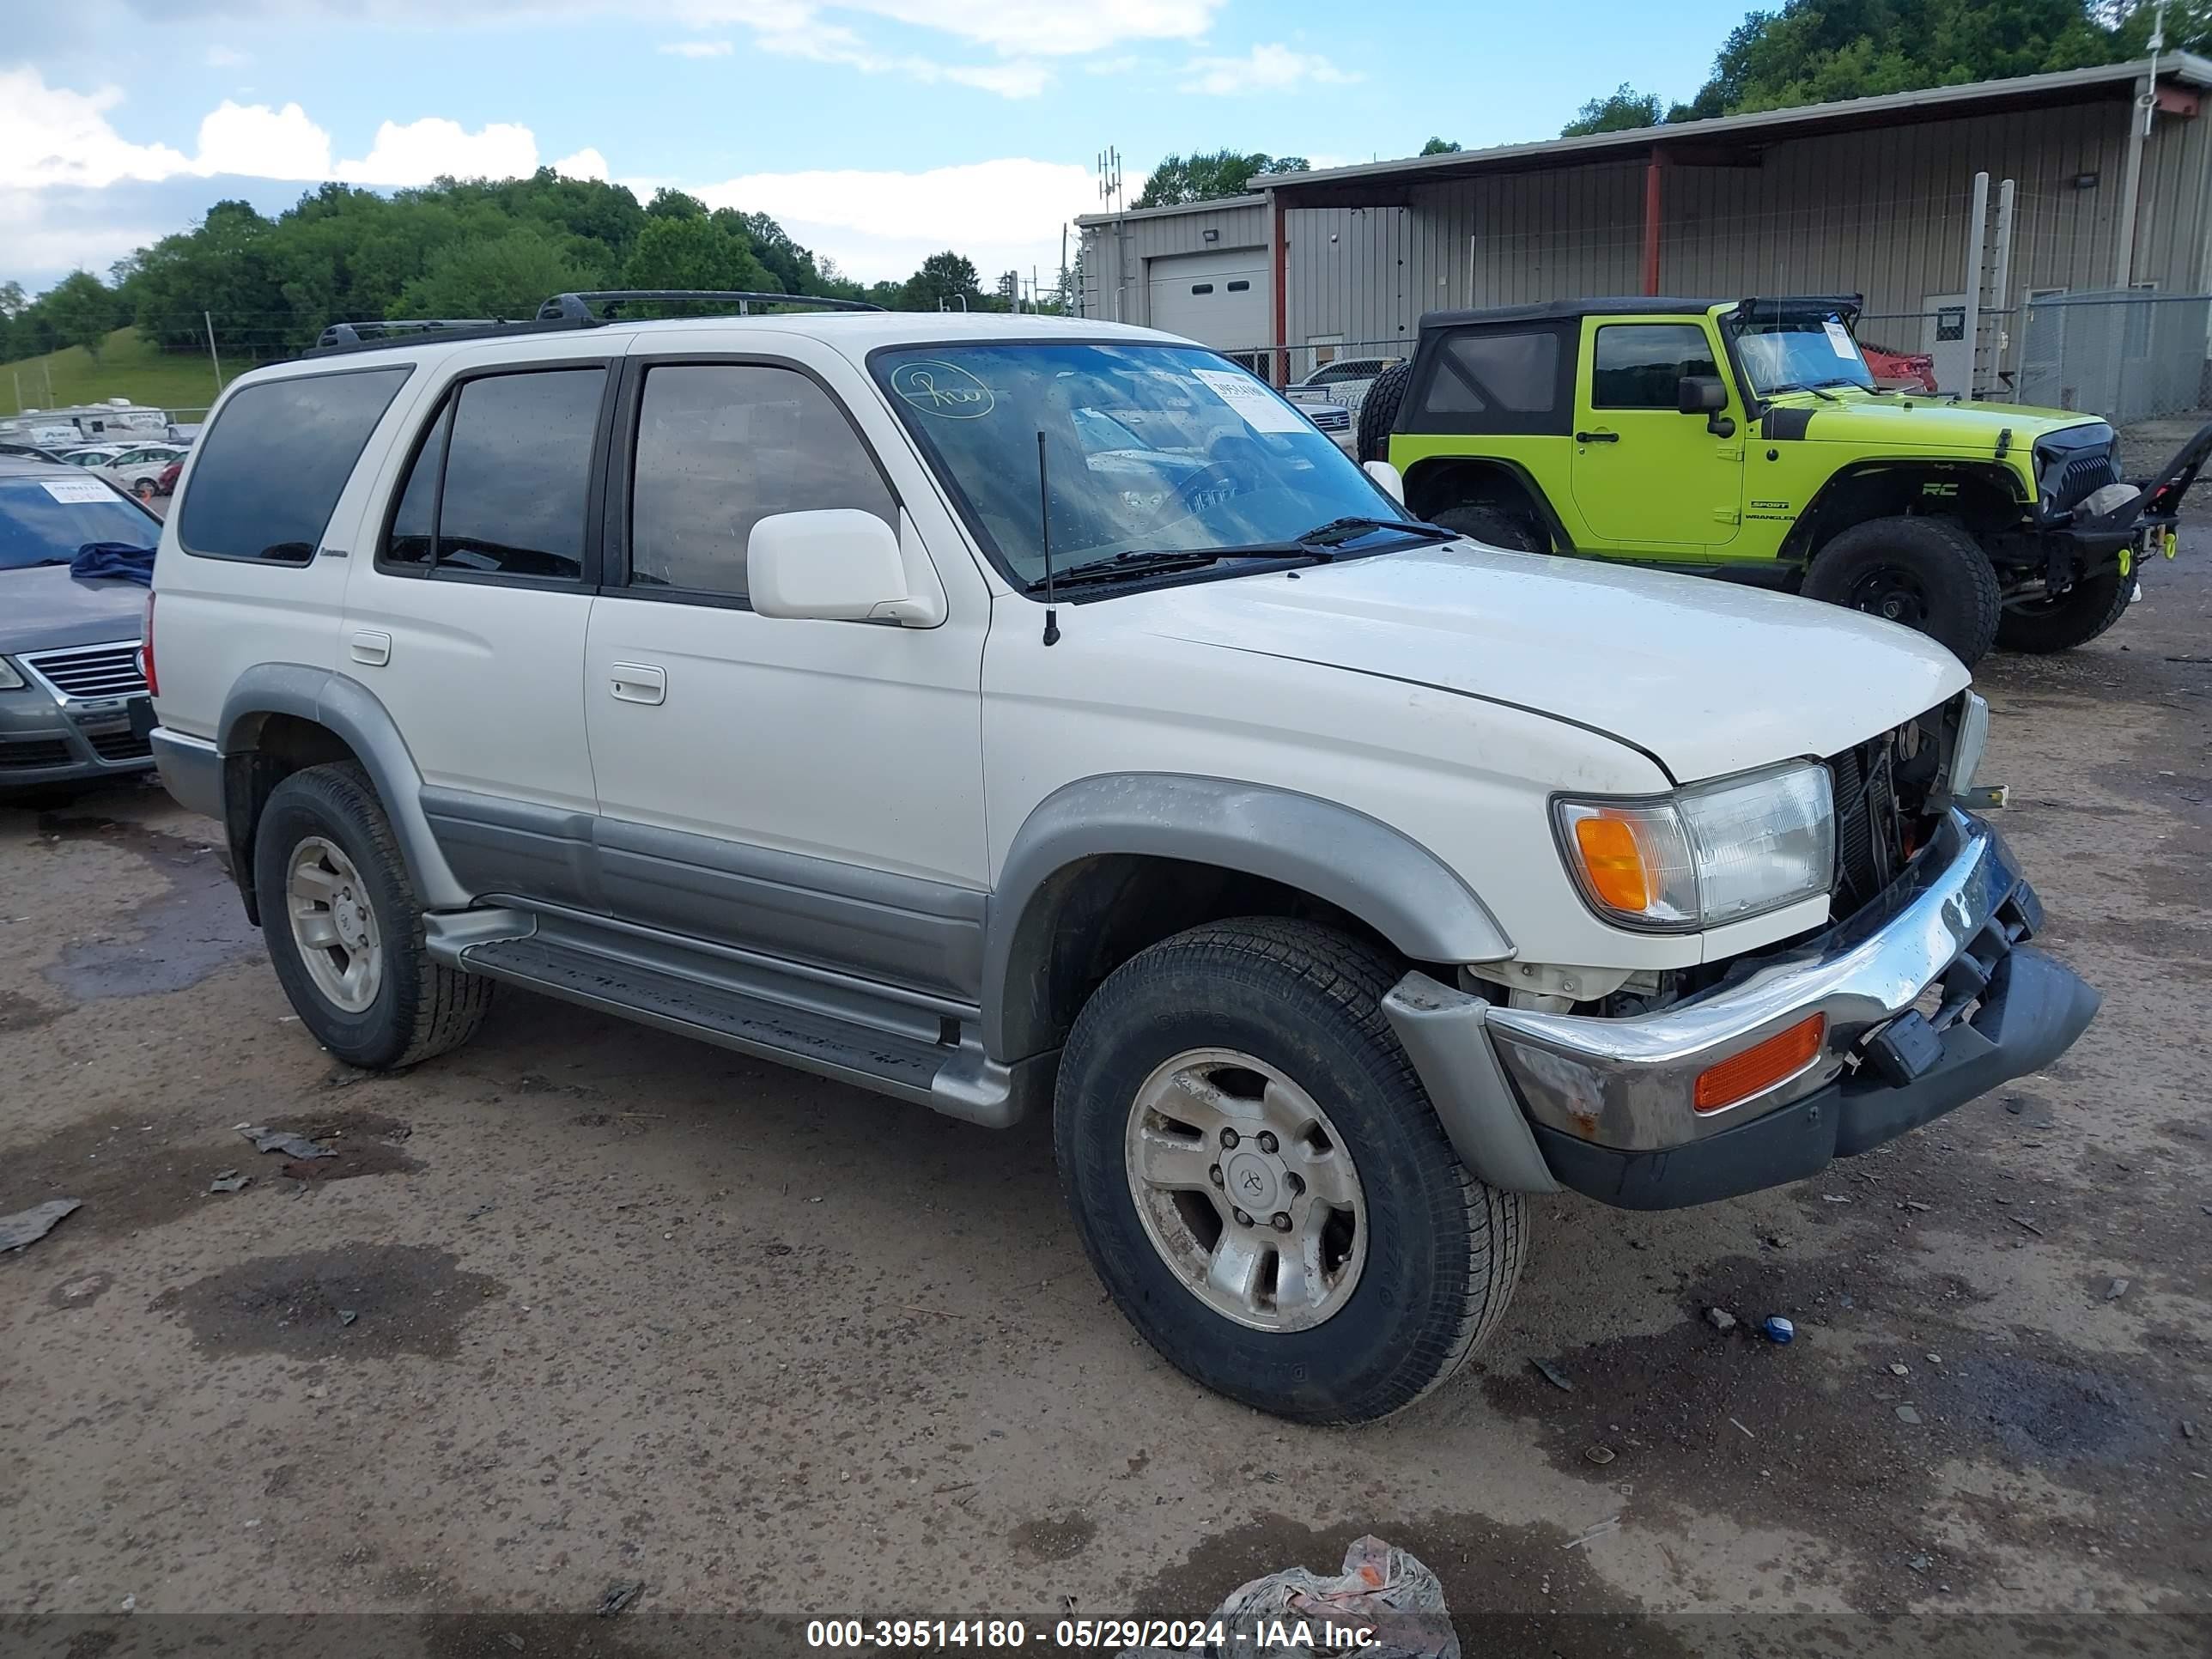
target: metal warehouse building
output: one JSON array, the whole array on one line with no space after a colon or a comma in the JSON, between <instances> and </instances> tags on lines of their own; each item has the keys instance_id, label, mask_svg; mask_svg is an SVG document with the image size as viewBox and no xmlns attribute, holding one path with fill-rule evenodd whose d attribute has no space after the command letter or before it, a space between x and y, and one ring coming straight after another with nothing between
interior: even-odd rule
<instances>
[{"instance_id":1,"label":"metal warehouse building","mask_svg":"<svg viewBox=\"0 0 2212 1659\"><path fill-rule=\"evenodd\" d=\"M1262 192L1204 204L1086 216L1080 221L1087 313L1170 330L1233 352L1279 383L1339 356L1406 354L1425 311L1597 295L1860 292L1867 297L1862 337L1941 358L1947 391L2034 352L2029 327L2006 330L2003 319L2057 296L2141 289L2195 296L2212 289L2212 121L2201 117L2212 60L2167 53L2154 75L2140 62L1626 131L1279 176ZM2203 306L2189 309L2201 345Z\"/></svg>"}]
</instances>

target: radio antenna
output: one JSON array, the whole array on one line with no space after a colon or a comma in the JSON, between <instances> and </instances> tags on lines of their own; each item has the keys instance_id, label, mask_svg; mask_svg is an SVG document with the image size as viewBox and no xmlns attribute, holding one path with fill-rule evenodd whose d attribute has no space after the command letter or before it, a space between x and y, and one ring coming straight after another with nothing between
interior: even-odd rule
<instances>
[{"instance_id":1,"label":"radio antenna","mask_svg":"<svg viewBox=\"0 0 2212 1659\"><path fill-rule=\"evenodd\" d=\"M1049 496L1046 434L1041 429L1037 434L1041 545L1043 556L1047 605L1042 642L1048 647L1057 642L1061 635L1056 620L1054 577L1049 526Z\"/></svg>"}]
</instances>

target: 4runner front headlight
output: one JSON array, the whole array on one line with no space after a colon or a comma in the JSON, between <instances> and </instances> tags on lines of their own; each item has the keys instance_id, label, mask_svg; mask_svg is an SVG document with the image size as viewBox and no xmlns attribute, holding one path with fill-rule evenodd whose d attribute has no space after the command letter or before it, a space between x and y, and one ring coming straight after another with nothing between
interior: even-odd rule
<instances>
[{"instance_id":1,"label":"4runner front headlight","mask_svg":"<svg viewBox=\"0 0 2212 1659\"><path fill-rule=\"evenodd\" d=\"M1827 891L1832 881L1835 854L1832 781L1826 767L1815 763L1794 764L1684 790L1660 800L1556 799L1554 812L1563 856L1585 898L1602 917L1622 925L1656 931L1692 932L1759 915Z\"/></svg>"}]
</instances>

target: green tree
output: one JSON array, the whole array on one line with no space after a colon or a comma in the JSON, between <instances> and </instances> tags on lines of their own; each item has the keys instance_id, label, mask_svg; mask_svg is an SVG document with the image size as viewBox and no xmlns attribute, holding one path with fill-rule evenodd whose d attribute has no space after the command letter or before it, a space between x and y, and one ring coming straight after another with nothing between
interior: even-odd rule
<instances>
[{"instance_id":1,"label":"green tree","mask_svg":"<svg viewBox=\"0 0 2212 1659\"><path fill-rule=\"evenodd\" d=\"M78 269L40 297L40 304L51 321L55 337L61 344L82 346L96 363L107 336L118 325L116 297L111 290L88 272Z\"/></svg>"},{"instance_id":2,"label":"green tree","mask_svg":"<svg viewBox=\"0 0 2212 1659\"><path fill-rule=\"evenodd\" d=\"M644 210L647 216L654 219L702 219L707 217L708 211L704 203L688 193L666 187L659 188Z\"/></svg>"},{"instance_id":3,"label":"green tree","mask_svg":"<svg viewBox=\"0 0 2212 1659\"><path fill-rule=\"evenodd\" d=\"M971 261L951 250L929 256L902 289L897 308L915 311L971 308L982 309L979 275Z\"/></svg>"},{"instance_id":4,"label":"green tree","mask_svg":"<svg viewBox=\"0 0 2212 1659\"><path fill-rule=\"evenodd\" d=\"M519 226L496 236L476 236L443 246L432 254L422 275L405 283L388 314L415 318L529 318L550 295L600 287L601 273L578 260L573 250L534 228Z\"/></svg>"},{"instance_id":5,"label":"green tree","mask_svg":"<svg viewBox=\"0 0 2212 1659\"><path fill-rule=\"evenodd\" d=\"M1573 137L1658 126L1665 118L1661 100L1656 94L1638 93L1625 82L1611 95L1586 101L1577 116L1561 129L1561 137Z\"/></svg>"},{"instance_id":6,"label":"green tree","mask_svg":"<svg viewBox=\"0 0 2212 1659\"><path fill-rule=\"evenodd\" d=\"M1423 146L1419 153L1421 156L1462 153L1462 146L1457 142L1445 139L1440 137L1431 137Z\"/></svg>"},{"instance_id":7,"label":"green tree","mask_svg":"<svg viewBox=\"0 0 2212 1659\"><path fill-rule=\"evenodd\" d=\"M702 214L697 216L650 216L623 269L623 285L633 288L763 291L779 288L775 277L754 255L745 236Z\"/></svg>"},{"instance_id":8,"label":"green tree","mask_svg":"<svg viewBox=\"0 0 2212 1659\"><path fill-rule=\"evenodd\" d=\"M1305 171L1311 164L1303 156L1273 156L1262 152L1244 153L1225 149L1218 151L1166 155L1150 173L1133 206L1140 209L1222 198L1248 192L1255 178Z\"/></svg>"}]
</instances>

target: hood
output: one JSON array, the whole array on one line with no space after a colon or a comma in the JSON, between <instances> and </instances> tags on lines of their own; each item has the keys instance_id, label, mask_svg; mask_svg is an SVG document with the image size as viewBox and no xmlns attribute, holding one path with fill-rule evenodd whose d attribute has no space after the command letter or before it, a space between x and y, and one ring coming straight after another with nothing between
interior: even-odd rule
<instances>
[{"instance_id":1,"label":"hood","mask_svg":"<svg viewBox=\"0 0 2212 1659\"><path fill-rule=\"evenodd\" d=\"M121 579L79 580L64 565L0 570L0 652L10 654L83 644L138 639L143 630L147 587Z\"/></svg>"},{"instance_id":2,"label":"hood","mask_svg":"<svg viewBox=\"0 0 2212 1659\"><path fill-rule=\"evenodd\" d=\"M1829 401L1810 393L1793 393L1771 401L1771 408L1802 411L1810 417L1802 436L1808 441L1836 441L1905 448L1929 448L1966 456L1994 456L1998 438L2009 428L2011 454L2025 457L2039 437L2063 428L2104 425L2100 418L2073 411L1990 403L1958 402L1925 393L1873 396L1842 389Z\"/></svg>"},{"instance_id":3,"label":"hood","mask_svg":"<svg viewBox=\"0 0 2212 1659\"><path fill-rule=\"evenodd\" d=\"M1559 718L1608 734L1652 756L1677 782L1692 782L1799 757L1830 757L1933 707L1970 684L1968 672L1942 646L1901 626L1830 605L1717 580L1495 550L1463 541L1304 569L1296 582L1274 575L1159 589L1112 600L1148 631L1214 647L1257 652L1358 674L1426 684Z\"/></svg>"}]
</instances>

